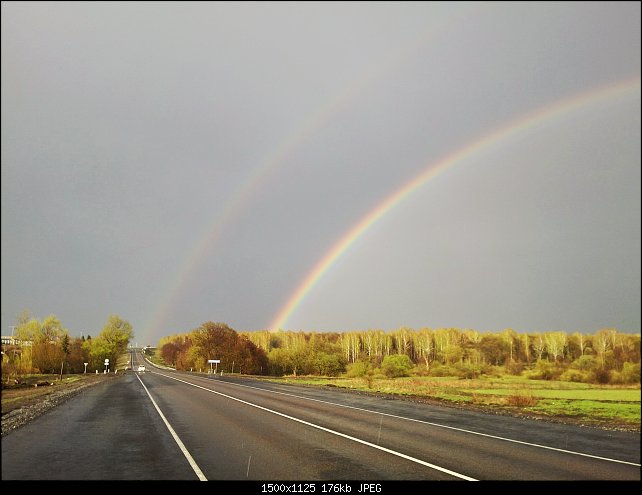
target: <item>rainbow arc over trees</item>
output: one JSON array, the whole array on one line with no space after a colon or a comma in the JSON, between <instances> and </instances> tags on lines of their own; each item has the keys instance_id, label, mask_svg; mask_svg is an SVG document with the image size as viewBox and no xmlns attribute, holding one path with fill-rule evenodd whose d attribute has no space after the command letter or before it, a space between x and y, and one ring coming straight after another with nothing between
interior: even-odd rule
<instances>
[{"instance_id":1,"label":"rainbow arc over trees","mask_svg":"<svg viewBox=\"0 0 642 495\"><path fill-rule=\"evenodd\" d=\"M385 215L428 182L448 169L469 159L493 146L500 145L510 138L534 128L539 125L544 125L564 115L588 106L616 98L640 97L640 76L577 93L530 112L482 136L449 154L435 163L430 163L422 172L386 198L348 230L326 253L316 264L291 295L268 327L273 331L284 330L288 320L322 277L328 272L339 258L344 255L358 239Z\"/></svg>"},{"instance_id":2,"label":"rainbow arc over trees","mask_svg":"<svg viewBox=\"0 0 642 495\"><path fill-rule=\"evenodd\" d=\"M408 59L420 47L424 46L431 40L456 26L463 20L472 18L482 8L484 4L466 3L453 3L452 6L444 6L435 15L434 24L410 38L405 45L392 50L359 71L337 91L304 115L303 119L293 129L278 145L265 155L258 165L254 167L216 211L211 220L196 237L196 241L190 248L175 269L168 274L166 283L154 310L150 313L148 321L144 323L141 339L145 340L165 327L168 313L174 307L179 296L184 293L198 266L211 254L215 247L224 237L225 231L239 220L255 196L287 162L288 158L302 145L353 103L365 89L392 73L394 68Z\"/></svg>"}]
</instances>

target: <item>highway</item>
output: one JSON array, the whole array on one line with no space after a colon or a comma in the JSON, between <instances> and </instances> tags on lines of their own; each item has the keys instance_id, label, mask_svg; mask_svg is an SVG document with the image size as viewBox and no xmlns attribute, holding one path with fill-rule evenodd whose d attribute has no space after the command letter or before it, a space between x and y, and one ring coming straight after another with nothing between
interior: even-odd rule
<instances>
[{"instance_id":1,"label":"highway","mask_svg":"<svg viewBox=\"0 0 642 495\"><path fill-rule=\"evenodd\" d=\"M138 480L255 480L267 483L291 481L306 482L336 481L375 483L387 480L451 481L539 481L640 480L640 434L577 427L380 398L332 389L293 386L230 376L189 374L157 368L146 362L146 372L128 371L124 377L90 388L2 439L2 479ZM133 371L144 358L139 354L133 356Z\"/></svg>"}]
</instances>

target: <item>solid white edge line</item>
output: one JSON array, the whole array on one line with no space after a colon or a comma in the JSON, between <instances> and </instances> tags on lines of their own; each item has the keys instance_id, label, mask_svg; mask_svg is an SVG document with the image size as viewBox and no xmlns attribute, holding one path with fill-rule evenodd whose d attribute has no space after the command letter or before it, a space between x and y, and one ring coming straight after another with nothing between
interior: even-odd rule
<instances>
[{"instance_id":1,"label":"solid white edge line","mask_svg":"<svg viewBox=\"0 0 642 495\"><path fill-rule=\"evenodd\" d=\"M331 402L287 393L274 391L232 382L223 382L230 384L262 391L289 396L296 398L304 399L356 410L372 413L372 414L383 415L399 419L421 423L436 427L453 430L461 432L500 440L524 445L539 448L546 449L568 454L587 457L610 462L619 463L640 467L642 465L637 463L604 457L542 445L488 434L440 424L381 412L374 411L367 409Z\"/></svg>"},{"instance_id":2,"label":"solid white edge line","mask_svg":"<svg viewBox=\"0 0 642 495\"><path fill-rule=\"evenodd\" d=\"M455 477L470 481L478 481L476 479L421 460L393 450L385 448L357 438L297 418L266 408L262 406L245 401L226 394L167 375L157 373L164 377L169 378L206 391L212 393L234 400L247 405L306 425L350 440L405 459L425 466L435 470L443 472Z\"/></svg>"},{"instance_id":3,"label":"solid white edge line","mask_svg":"<svg viewBox=\"0 0 642 495\"><path fill-rule=\"evenodd\" d=\"M204 474L199 467L196 462L190 454L187 449L174 430L164 415L146 387L138 375L136 375L138 379L143 387L160 416L184 455L200 481L208 481Z\"/></svg>"}]
</instances>

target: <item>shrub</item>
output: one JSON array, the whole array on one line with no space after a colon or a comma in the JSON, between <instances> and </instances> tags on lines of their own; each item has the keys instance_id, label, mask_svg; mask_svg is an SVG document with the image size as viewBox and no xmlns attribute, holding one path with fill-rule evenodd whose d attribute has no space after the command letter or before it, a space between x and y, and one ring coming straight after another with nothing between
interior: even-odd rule
<instances>
[{"instance_id":1,"label":"shrub","mask_svg":"<svg viewBox=\"0 0 642 495\"><path fill-rule=\"evenodd\" d=\"M481 368L482 374L492 377L501 378L505 373L505 367L500 365L495 365L483 364Z\"/></svg>"},{"instance_id":2,"label":"shrub","mask_svg":"<svg viewBox=\"0 0 642 495\"><path fill-rule=\"evenodd\" d=\"M615 370L610 371L610 379L608 383L613 384L621 385L640 384L640 363L630 363L626 362L628 363L624 363L623 370L619 372Z\"/></svg>"},{"instance_id":3,"label":"shrub","mask_svg":"<svg viewBox=\"0 0 642 495\"><path fill-rule=\"evenodd\" d=\"M628 384L640 384L641 380L641 363L634 363L626 362L624 364L622 373L623 383Z\"/></svg>"},{"instance_id":4,"label":"shrub","mask_svg":"<svg viewBox=\"0 0 642 495\"><path fill-rule=\"evenodd\" d=\"M337 376L345 370L345 362L342 357L335 354L329 354L324 352L320 352L315 356L313 365L318 374L324 376Z\"/></svg>"},{"instance_id":5,"label":"shrub","mask_svg":"<svg viewBox=\"0 0 642 495\"><path fill-rule=\"evenodd\" d=\"M454 366L456 372L456 376L460 378L467 379L474 379L479 377L482 373L481 366L467 363L459 363Z\"/></svg>"},{"instance_id":6,"label":"shrub","mask_svg":"<svg viewBox=\"0 0 642 495\"><path fill-rule=\"evenodd\" d=\"M446 365L437 364L431 368L430 373L431 376L440 377L446 377L457 376L457 372L456 368Z\"/></svg>"},{"instance_id":7,"label":"shrub","mask_svg":"<svg viewBox=\"0 0 642 495\"><path fill-rule=\"evenodd\" d=\"M356 362L348 364L347 369L347 376L351 378L356 378L365 376L369 373L371 374L373 370L371 365L369 362L361 361L356 361Z\"/></svg>"},{"instance_id":8,"label":"shrub","mask_svg":"<svg viewBox=\"0 0 642 495\"><path fill-rule=\"evenodd\" d=\"M506 397L506 401L507 405L517 407L531 407L537 405L538 400L530 394L526 394L518 393Z\"/></svg>"},{"instance_id":9,"label":"shrub","mask_svg":"<svg viewBox=\"0 0 642 495\"><path fill-rule=\"evenodd\" d=\"M580 370L590 371L594 371L597 367L597 363L594 357L590 355L584 355L572 362L571 367Z\"/></svg>"},{"instance_id":10,"label":"shrub","mask_svg":"<svg viewBox=\"0 0 642 495\"><path fill-rule=\"evenodd\" d=\"M420 366L415 366L411 372L412 375L415 376L420 377L424 377L431 376L431 370L424 365L418 365Z\"/></svg>"},{"instance_id":11,"label":"shrub","mask_svg":"<svg viewBox=\"0 0 642 495\"><path fill-rule=\"evenodd\" d=\"M523 363L519 362L512 361L505 365L506 371L508 374L519 376L523 372L524 368L524 367Z\"/></svg>"},{"instance_id":12,"label":"shrub","mask_svg":"<svg viewBox=\"0 0 642 495\"><path fill-rule=\"evenodd\" d=\"M622 373L617 371L618 370L612 370L610 374L610 378L608 383L614 385L622 385L624 382L623 374Z\"/></svg>"},{"instance_id":13,"label":"shrub","mask_svg":"<svg viewBox=\"0 0 642 495\"><path fill-rule=\"evenodd\" d=\"M385 357L381 366L381 370L386 377L391 378L409 376L409 372L414 366L410 358L404 354L399 354L395 355L390 355Z\"/></svg>"},{"instance_id":14,"label":"shrub","mask_svg":"<svg viewBox=\"0 0 642 495\"><path fill-rule=\"evenodd\" d=\"M579 370L580 369L572 369L572 368L565 371L560 376L560 380L565 381L581 383L591 383L594 379L594 375L592 372Z\"/></svg>"},{"instance_id":15,"label":"shrub","mask_svg":"<svg viewBox=\"0 0 642 495\"><path fill-rule=\"evenodd\" d=\"M537 362L535 369L531 373L529 377L531 379L551 380L555 380L559 378L563 371L554 364L544 360L541 360Z\"/></svg>"},{"instance_id":16,"label":"shrub","mask_svg":"<svg viewBox=\"0 0 642 495\"><path fill-rule=\"evenodd\" d=\"M610 382L611 378L611 373L608 369L600 368L602 369L598 369L595 373L595 379L597 383L602 384L607 384Z\"/></svg>"}]
</instances>

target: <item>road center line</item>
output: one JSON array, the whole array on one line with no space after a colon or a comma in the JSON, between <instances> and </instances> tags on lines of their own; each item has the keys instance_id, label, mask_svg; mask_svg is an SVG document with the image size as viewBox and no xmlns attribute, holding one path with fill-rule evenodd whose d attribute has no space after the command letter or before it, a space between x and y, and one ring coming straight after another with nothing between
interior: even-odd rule
<instances>
[{"instance_id":1,"label":"road center line","mask_svg":"<svg viewBox=\"0 0 642 495\"><path fill-rule=\"evenodd\" d=\"M157 374L186 384L233 400L247 405L285 418L347 439L367 446L402 458L425 466L438 471L443 472L458 478L470 481L478 481L475 479L467 476L427 462L387 448L379 446L358 438L305 421L265 407L242 400L232 396L191 383L181 379L159 373Z\"/></svg>"},{"instance_id":2,"label":"road center line","mask_svg":"<svg viewBox=\"0 0 642 495\"><path fill-rule=\"evenodd\" d=\"M160 416L184 455L200 481L208 481L204 474L197 464L166 418L142 381L137 373L136 376L143 387Z\"/></svg>"}]
</instances>

